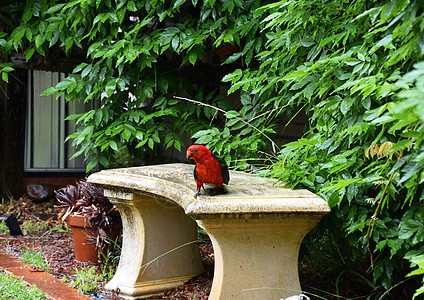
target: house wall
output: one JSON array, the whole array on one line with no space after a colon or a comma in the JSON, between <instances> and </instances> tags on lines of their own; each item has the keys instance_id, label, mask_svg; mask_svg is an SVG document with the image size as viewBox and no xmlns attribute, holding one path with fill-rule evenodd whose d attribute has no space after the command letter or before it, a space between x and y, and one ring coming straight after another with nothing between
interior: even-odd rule
<instances>
[{"instance_id":1,"label":"house wall","mask_svg":"<svg viewBox=\"0 0 424 300\"><path fill-rule=\"evenodd\" d=\"M75 185L75 183L85 178L85 176L77 176L67 177L59 176L47 177L43 177L39 176L31 177L26 176L24 179L24 186L26 186L29 184L37 184L46 183L58 186L59 187L64 187L68 185Z\"/></svg>"}]
</instances>

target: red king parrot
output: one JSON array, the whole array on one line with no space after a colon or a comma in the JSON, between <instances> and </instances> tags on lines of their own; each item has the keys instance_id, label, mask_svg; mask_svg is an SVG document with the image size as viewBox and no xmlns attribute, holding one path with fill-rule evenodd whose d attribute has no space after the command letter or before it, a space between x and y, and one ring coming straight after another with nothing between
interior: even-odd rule
<instances>
[{"instance_id":1,"label":"red king parrot","mask_svg":"<svg viewBox=\"0 0 424 300\"><path fill-rule=\"evenodd\" d=\"M228 167L225 160L215 157L208 148L202 145L191 145L187 150L186 157L195 161L196 165L194 169L194 176L196 183L197 188L196 192L194 196L196 199L200 192L201 187L205 190L203 184L214 184L215 187L211 195L215 195L219 193L221 189L223 184L228 184L229 180L229 174Z\"/></svg>"}]
</instances>

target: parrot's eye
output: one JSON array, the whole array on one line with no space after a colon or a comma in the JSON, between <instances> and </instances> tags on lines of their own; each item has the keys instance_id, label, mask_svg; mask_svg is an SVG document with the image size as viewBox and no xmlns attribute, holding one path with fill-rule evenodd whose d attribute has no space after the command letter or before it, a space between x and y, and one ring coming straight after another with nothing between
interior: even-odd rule
<instances>
[{"instance_id":1,"label":"parrot's eye","mask_svg":"<svg viewBox=\"0 0 424 300\"><path fill-rule=\"evenodd\" d=\"M197 153L198 151L198 149L194 149L194 152Z\"/></svg>"}]
</instances>

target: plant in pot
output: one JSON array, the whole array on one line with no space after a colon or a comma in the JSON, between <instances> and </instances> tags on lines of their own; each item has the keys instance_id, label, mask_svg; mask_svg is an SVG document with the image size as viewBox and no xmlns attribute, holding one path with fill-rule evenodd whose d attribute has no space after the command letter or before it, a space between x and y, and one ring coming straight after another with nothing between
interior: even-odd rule
<instances>
[{"instance_id":1,"label":"plant in pot","mask_svg":"<svg viewBox=\"0 0 424 300\"><path fill-rule=\"evenodd\" d=\"M108 249L110 242L116 240L122 228L122 222L118 211L108 198L104 196L103 189L95 186L82 179L74 185L69 185L55 192L56 198L60 205L58 207L62 207L61 217L62 221L66 220L72 231L75 254L76 259L80 261L85 261L98 262L99 253Z\"/></svg>"}]
</instances>

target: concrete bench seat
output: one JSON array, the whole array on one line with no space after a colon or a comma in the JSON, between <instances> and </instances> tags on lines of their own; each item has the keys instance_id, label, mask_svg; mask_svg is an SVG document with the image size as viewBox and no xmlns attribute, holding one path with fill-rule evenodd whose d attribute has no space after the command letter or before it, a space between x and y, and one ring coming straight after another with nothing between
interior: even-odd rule
<instances>
[{"instance_id":1,"label":"concrete bench seat","mask_svg":"<svg viewBox=\"0 0 424 300\"><path fill-rule=\"evenodd\" d=\"M204 271L197 243L197 224L207 232L212 241L215 255L215 269L210 299L278 299L301 293L298 272L298 256L300 245L304 237L330 209L326 202L309 191L287 189L275 181L236 171L230 171L230 184L226 186L227 194L209 196L204 191L197 199L193 197L196 187L193 177L194 165L182 164L165 164L151 166L106 170L90 175L87 181L105 188L105 194L119 209L123 222L123 243L121 256L115 276L107 285L106 289L118 291L120 296L130 299L141 298L157 294L182 284L194 276Z\"/></svg>"}]
</instances>

